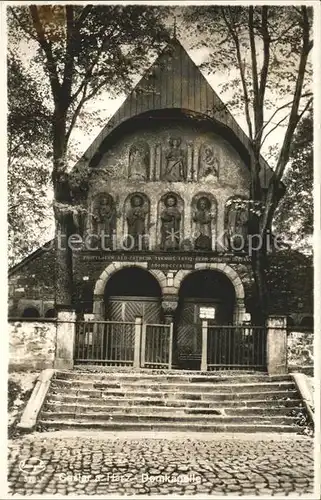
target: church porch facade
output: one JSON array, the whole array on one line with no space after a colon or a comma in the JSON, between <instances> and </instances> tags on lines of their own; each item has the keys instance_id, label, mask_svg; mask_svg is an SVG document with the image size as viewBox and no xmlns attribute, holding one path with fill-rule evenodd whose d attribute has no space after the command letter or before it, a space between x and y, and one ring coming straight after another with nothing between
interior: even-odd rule
<instances>
[{"instance_id":1,"label":"church porch facade","mask_svg":"<svg viewBox=\"0 0 321 500\"><path fill-rule=\"evenodd\" d=\"M250 183L248 139L232 116L178 41L172 40L74 167L86 183L72 192L78 212L78 247L73 249L73 312L62 304L57 307L57 332L55 350L55 367L70 368L76 364L90 364L211 370L240 368L278 370L284 370L284 357L272 365L269 356L275 359L284 351L285 323L272 320L264 326L258 318L248 241ZM40 305L43 311L54 311L54 288L48 278L53 275L50 254L40 250L33 258L39 264L26 264L29 285L25 288L16 288L24 297L13 301L12 309L16 317L24 309ZM262 157L260 175L262 191L267 188L272 171ZM13 281L19 283L22 264L17 267ZM38 268L43 265L41 287L37 280ZM272 331L276 332L278 349L274 348Z\"/></svg>"},{"instance_id":2,"label":"church porch facade","mask_svg":"<svg viewBox=\"0 0 321 500\"><path fill-rule=\"evenodd\" d=\"M142 365L198 369L216 365L229 368L245 365L262 369L265 365L265 348L250 347L255 331L247 329L250 317L255 320L255 303L246 303L246 288L254 287L251 265L247 250L250 173L248 167L248 145L246 137L177 40L173 40L135 88L77 164L74 169L89 168L90 174L86 196L78 200L87 215L81 221L83 244L73 255L74 284L78 323L75 342L75 362L88 363L91 357L98 363L138 366ZM261 184L265 187L272 172L262 158ZM264 326L260 326L260 343L264 342Z\"/></svg>"}]
</instances>

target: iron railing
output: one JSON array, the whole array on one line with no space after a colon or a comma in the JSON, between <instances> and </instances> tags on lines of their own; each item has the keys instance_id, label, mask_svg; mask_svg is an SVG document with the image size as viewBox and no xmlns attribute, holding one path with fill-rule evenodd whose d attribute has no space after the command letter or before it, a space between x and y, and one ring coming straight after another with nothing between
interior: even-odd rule
<instances>
[{"instance_id":1,"label":"iron railing","mask_svg":"<svg viewBox=\"0 0 321 500\"><path fill-rule=\"evenodd\" d=\"M207 370L233 369L237 370L244 369L251 369L262 370L266 369L266 328L261 326L243 325L238 325L218 326L209 324L207 328Z\"/></svg>"},{"instance_id":2,"label":"iron railing","mask_svg":"<svg viewBox=\"0 0 321 500\"><path fill-rule=\"evenodd\" d=\"M136 323L130 322L91 321L77 321L76 326L76 334L74 359L75 363L87 363L120 366L131 366L134 362L135 334Z\"/></svg>"},{"instance_id":3,"label":"iron railing","mask_svg":"<svg viewBox=\"0 0 321 500\"><path fill-rule=\"evenodd\" d=\"M147 324L142 326L142 337L141 360L141 366L149 367L165 368L172 369L172 357L173 335L173 324Z\"/></svg>"}]
</instances>

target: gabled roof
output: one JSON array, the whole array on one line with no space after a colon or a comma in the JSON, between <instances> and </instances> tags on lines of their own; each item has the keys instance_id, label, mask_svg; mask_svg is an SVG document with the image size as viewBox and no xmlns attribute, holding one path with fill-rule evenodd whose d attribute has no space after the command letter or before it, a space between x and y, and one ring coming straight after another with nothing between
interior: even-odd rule
<instances>
[{"instance_id":1,"label":"gabled roof","mask_svg":"<svg viewBox=\"0 0 321 500\"><path fill-rule=\"evenodd\" d=\"M248 152L249 148L249 139L217 94L209 84L206 79L178 40L174 38L167 46L148 70L117 111L102 130L84 154L80 162L90 162L107 136L118 126L129 119L146 112L167 109L180 109L204 115L213 119L220 124L230 129ZM263 174L261 181L262 185L266 185L272 175L272 171L266 161L262 157Z\"/></svg>"}]
</instances>

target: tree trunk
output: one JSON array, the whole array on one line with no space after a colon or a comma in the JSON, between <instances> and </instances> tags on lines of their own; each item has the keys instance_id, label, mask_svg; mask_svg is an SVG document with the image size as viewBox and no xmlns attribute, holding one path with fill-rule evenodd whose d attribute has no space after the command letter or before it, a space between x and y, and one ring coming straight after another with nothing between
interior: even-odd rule
<instances>
[{"instance_id":1,"label":"tree trunk","mask_svg":"<svg viewBox=\"0 0 321 500\"><path fill-rule=\"evenodd\" d=\"M259 311L257 311L257 316L263 323L268 315L269 299L266 277L266 231L261 232L261 224L263 205L263 194L259 179L260 163L260 150L253 140L250 162L251 160L251 184L250 195L253 205L250 209L249 220L249 232L252 236L257 235L257 239L253 239L254 249L251 249L251 257L252 267L255 283ZM261 242L260 246L256 243Z\"/></svg>"},{"instance_id":2,"label":"tree trunk","mask_svg":"<svg viewBox=\"0 0 321 500\"><path fill-rule=\"evenodd\" d=\"M269 296L267 284L266 269L266 253L263 248L257 250L253 251L252 258L252 267L255 281L257 297L258 301L258 306L259 310L257 316L263 324L268 315L269 309Z\"/></svg>"},{"instance_id":3,"label":"tree trunk","mask_svg":"<svg viewBox=\"0 0 321 500\"><path fill-rule=\"evenodd\" d=\"M55 304L57 308L66 307L70 308L72 306L73 286L72 251L68 244L69 238L73 232L72 203L72 198L69 183L69 176L67 172L66 155L66 110L56 108L53 117L53 171L52 176L54 191L54 208L56 229L55 240Z\"/></svg>"}]
</instances>

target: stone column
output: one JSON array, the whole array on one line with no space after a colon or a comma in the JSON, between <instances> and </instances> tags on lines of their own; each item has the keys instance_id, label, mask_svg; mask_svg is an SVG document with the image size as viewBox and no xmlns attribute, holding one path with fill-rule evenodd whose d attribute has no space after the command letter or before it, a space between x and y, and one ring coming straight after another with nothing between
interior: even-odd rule
<instances>
[{"instance_id":1,"label":"stone column","mask_svg":"<svg viewBox=\"0 0 321 500\"><path fill-rule=\"evenodd\" d=\"M134 347L134 354L133 367L135 368L139 368L140 366L141 347L142 329L142 318L140 317L136 317L135 320L135 326ZM144 349L145 351L145 347L144 345Z\"/></svg>"},{"instance_id":2,"label":"stone column","mask_svg":"<svg viewBox=\"0 0 321 500\"><path fill-rule=\"evenodd\" d=\"M287 333L286 316L269 316L267 320L267 370L269 375L282 374L287 373Z\"/></svg>"},{"instance_id":3,"label":"stone column","mask_svg":"<svg viewBox=\"0 0 321 500\"><path fill-rule=\"evenodd\" d=\"M161 144L159 143L157 143L155 147L155 180L157 181L161 179Z\"/></svg>"},{"instance_id":4,"label":"stone column","mask_svg":"<svg viewBox=\"0 0 321 500\"><path fill-rule=\"evenodd\" d=\"M244 300L245 299L236 299L236 302L234 310L234 314L233 323L237 325L238 324L242 324L245 319L246 311Z\"/></svg>"},{"instance_id":5,"label":"stone column","mask_svg":"<svg viewBox=\"0 0 321 500\"><path fill-rule=\"evenodd\" d=\"M192 232L192 224L191 226L192 212L191 201L189 196L185 196L185 202L184 213L181 222L181 239L180 244L181 244L183 240L189 245L192 244L191 248L193 248L194 242Z\"/></svg>"},{"instance_id":6,"label":"stone column","mask_svg":"<svg viewBox=\"0 0 321 500\"><path fill-rule=\"evenodd\" d=\"M162 303L162 307L164 312L165 322L167 324L173 323L174 317L175 312L178 305L178 302L175 296L171 299L166 298Z\"/></svg>"},{"instance_id":7,"label":"stone column","mask_svg":"<svg viewBox=\"0 0 321 500\"><path fill-rule=\"evenodd\" d=\"M59 369L72 369L74 362L74 349L75 337L76 315L75 311L68 308L61 307L57 312L57 323L56 346L56 351L55 355L54 368Z\"/></svg>"},{"instance_id":8,"label":"stone column","mask_svg":"<svg viewBox=\"0 0 321 500\"><path fill-rule=\"evenodd\" d=\"M104 312L105 314L104 307L104 296L102 295L95 295L93 301L93 314L96 320L104 320Z\"/></svg>"},{"instance_id":9,"label":"stone column","mask_svg":"<svg viewBox=\"0 0 321 500\"><path fill-rule=\"evenodd\" d=\"M207 371L207 358L208 338L208 321L204 320L202 322L202 346L201 365L201 371Z\"/></svg>"},{"instance_id":10,"label":"stone column","mask_svg":"<svg viewBox=\"0 0 321 500\"><path fill-rule=\"evenodd\" d=\"M173 334L174 324L174 315L178 305L177 297L173 296L174 297L164 297L162 303L162 307L164 312L164 316L165 324L170 325L170 329L169 352L169 359L168 368L170 369L178 364L176 358L177 354L176 341ZM174 359L172 358L174 354Z\"/></svg>"},{"instance_id":11,"label":"stone column","mask_svg":"<svg viewBox=\"0 0 321 500\"><path fill-rule=\"evenodd\" d=\"M154 181L156 180L155 163L155 146L153 145L151 145L150 150L150 159L149 174L149 178L148 180Z\"/></svg>"},{"instance_id":12,"label":"stone column","mask_svg":"<svg viewBox=\"0 0 321 500\"><path fill-rule=\"evenodd\" d=\"M224 221L225 223L225 200L223 200L223 203L219 198L218 200L217 207L216 228L216 250L220 252L225 251L226 240L224 236L225 226Z\"/></svg>"},{"instance_id":13,"label":"stone column","mask_svg":"<svg viewBox=\"0 0 321 500\"><path fill-rule=\"evenodd\" d=\"M187 181L193 181L194 179L194 175L193 156L193 142L188 142L187 147Z\"/></svg>"},{"instance_id":14,"label":"stone column","mask_svg":"<svg viewBox=\"0 0 321 500\"><path fill-rule=\"evenodd\" d=\"M199 180L198 179L199 153L199 148L197 144L196 143L194 147L193 164L193 176L192 180L195 181Z\"/></svg>"}]
</instances>

